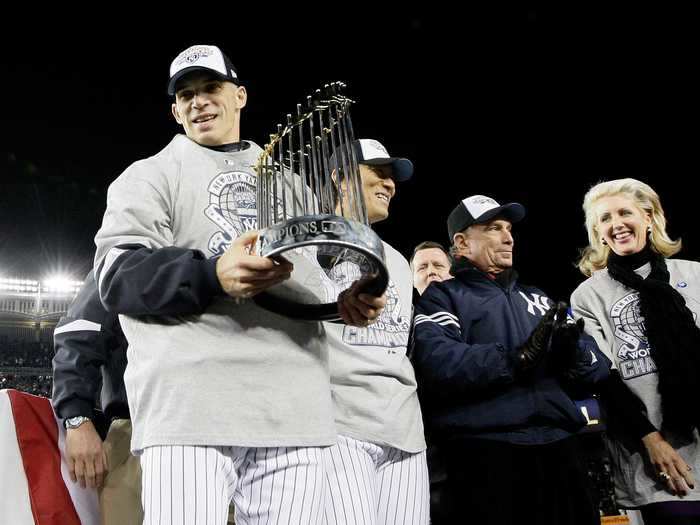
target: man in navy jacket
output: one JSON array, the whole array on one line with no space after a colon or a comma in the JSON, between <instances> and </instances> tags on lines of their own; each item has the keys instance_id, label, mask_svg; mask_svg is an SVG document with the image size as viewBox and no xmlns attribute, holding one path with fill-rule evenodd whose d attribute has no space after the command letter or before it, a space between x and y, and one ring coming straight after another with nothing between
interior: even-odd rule
<instances>
[{"instance_id":1,"label":"man in navy jacket","mask_svg":"<svg viewBox=\"0 0 700 525\"><path fill-rule=\"evenodd\" d=\"M428 433L446 453L452 522L495 523L592 524L600 522L573 435L586 424L586 419L571 398L589 395L595 383L607 377L608 363L593 341L567 314L567 303L553 304L541 290L520 284L512 267L514 242L511 228L526 215L524 207L516 202L501 206L490 197L475 195L461 201L448 217L448 229L456 259L452 272L454 279L431 284L416 304L414 360Z\"/></svg>"},{"instance_id":2,"label":"man in navy jacket","mask_svg":"<svg viewBox=\"0 0 700 525\"><path fill-rule=\"evenodd\" d=\"M83 286L71 304L65 316L60 319L54 332L53 385L52 403L57 416L62 419L66 430L66 453L70 478L84 487L98 488L100 503L101 523L108 525L143 522L140 500L141 486L141 471L138 459L130 454L131 423L123 377L127 362L127 342L122 332L117 315L106 311L100 300L92 271L86 278ZM96 399L110 426L104 444L93 421Z\"/></svg>"}]
</instances>

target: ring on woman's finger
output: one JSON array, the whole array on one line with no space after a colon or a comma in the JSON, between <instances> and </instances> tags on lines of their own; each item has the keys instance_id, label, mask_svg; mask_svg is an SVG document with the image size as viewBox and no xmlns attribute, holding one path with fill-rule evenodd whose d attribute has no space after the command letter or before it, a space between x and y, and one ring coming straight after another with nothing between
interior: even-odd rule
<instances>
[{"instance_id":1,"label":"ring on woman's finger","mask_svg":"<svg viewBox=\"0 0 700 525\"><path fill-rule=\"evenodd\" d=\"M671 477L668 473L664 472L659 472L659 474L658 475L667 482L671 480Z\"/></svg>"}]
</instances>

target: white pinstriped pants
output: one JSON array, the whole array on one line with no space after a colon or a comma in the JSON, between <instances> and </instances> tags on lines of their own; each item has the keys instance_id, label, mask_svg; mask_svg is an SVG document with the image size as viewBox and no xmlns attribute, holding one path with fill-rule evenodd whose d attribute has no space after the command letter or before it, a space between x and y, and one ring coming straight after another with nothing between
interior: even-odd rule
<instances>
[{"instance_id":1,"label":"white pinstriped pants","mask_svg":"<svg viewBox=\"0 0 700 525\"><path fill-rule=\"evenodd\" d=\"M234 501L236 525L279 524L318 524L322 522L325 492L324 488L322 448L313 447L294 448L290 447L265 448L200 446L153 446L145 449L141 457L142 473L142 502L144 510L144 525L224 525L227 521L230 500Z\"/></svg>"},{"instance_id":2,"label":"white pinstriped pants","mask_svg":"<svg viewBox=\"0 0 700 525\"><path fill-rule=\"evenodd\" d=\"M425 451L418 453L409 453L391 447L378 445L344 436L339 436L337 445L322 449L326 467L326 498L325 519L327 525L427 525L429 521L429 482Z\"/></svg>"}]
</instances>

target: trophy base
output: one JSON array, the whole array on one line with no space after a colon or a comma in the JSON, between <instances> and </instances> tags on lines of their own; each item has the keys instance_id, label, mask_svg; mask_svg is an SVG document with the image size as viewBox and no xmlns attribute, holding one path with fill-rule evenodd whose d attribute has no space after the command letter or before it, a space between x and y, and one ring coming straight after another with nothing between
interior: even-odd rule
<instances>
[{"instance_id":1,"label":"trophy base","mask_svg":"<svg viewBox=\"0 0 700 525\"><path fill-rule=\"evenodd\" d=\"M389 278L384 259L384 249L381 240L373 230L366 225L335 215L309 215L293 218L261 231L258 242L258 254L272 258L283 257L295 266L290 279L255 296L254 300L259 305L271 311L294 319L320 321L340 321L337 303L337 296L359 279L364 280L363 292L378 296L386 290Z\"/></svg>"}]
</instances>

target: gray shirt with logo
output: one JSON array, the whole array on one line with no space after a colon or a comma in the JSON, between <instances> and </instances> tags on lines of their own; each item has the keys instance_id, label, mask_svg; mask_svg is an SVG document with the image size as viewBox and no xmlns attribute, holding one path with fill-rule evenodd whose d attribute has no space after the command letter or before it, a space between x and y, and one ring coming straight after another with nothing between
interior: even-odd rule
<instances>
[{"instance_id":1,"label":"gray shirt with logo","mask_svg":"<svg viewBox=\"0 0 700 525\"><path fill-rule=\"evenodd\" d=\"M573 292L571 301L574 317L584 319L586 332L594 337L600 349L609 357L628 388L639 397L645 406L648 419L657 429L661 429L662 417L660 399L657 389L658 375L649 351L649 344L644 332L643 319L639 312L639 292L626 287L609 276L607 268L596 272ZM609 446L613 463L617 498L620 505L632 508L651 503L681 500L665 490L649 461L646 453L631 451L618 442L610 442ZM700 310L700 264L684 260L666 259L670 276L670 283L684 298L688 307L694 313L697 324L697 314ZM700 472L700 437L696 431L692 442L688 443L664 431L664 436L689 465L693 466L695 472ZM700 500L700 488L697 484L682 500ZM652 269L646 264L635 271L643 277L647 277Z\"/></svg>"},{"instance_id":2,"label":"gray shirt with logo","mask_svg":"<svg viewBox=\"0 0 700 525\"><path fill-rule=\"evenodd\" d=\"M119 315L129 346L125 379L134 429L131 449L137 451L152 445L205 445L269 447L282 446L317 446L334 444L336 436L329 385L325 331L322 323L295 321L260 308L252 300L235 300L219 292L201 302L203 311L152 315ZM119 296L119 287L107 281L123 268L114 269L135 245L153 257L179 250L206 261L221 255L241 233L256 228L256 177L253 167L261 151L254 143L239 152L221 152L202 147L181 134L157 155L133 164L110 186L104 221L96 237L96 270L103 303L107 294ZM202 280L195 260L185 270L179 269L176 294L187 299ZM157 298L158 286L168 283L169 275L156 275L170 266L155 269L152 283L136 294ZM157 300L152 309L158 313Z\"/></svg>"},{"instance_id":3,"label":"gray shirt with logo","mask_svg":"<svg viewBox=\"0 0 700 525\"><path fill-rule=\"evenodd\" d=\"M387 243L383 243L390 279L387 291L387 304L377 322L367 327L357 327L331 323L326 323L330 349L331 388L338 433L360 440L393 447L408 452L420 452L426 448L421 412L417 395L415 373L406 352L412 316L412 275L406 259ZM331 277L338 282L348 283L359 277L351 262Z\"/></svg>"}]
</instances>

